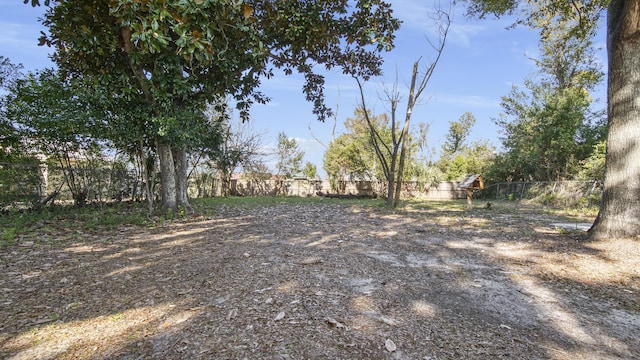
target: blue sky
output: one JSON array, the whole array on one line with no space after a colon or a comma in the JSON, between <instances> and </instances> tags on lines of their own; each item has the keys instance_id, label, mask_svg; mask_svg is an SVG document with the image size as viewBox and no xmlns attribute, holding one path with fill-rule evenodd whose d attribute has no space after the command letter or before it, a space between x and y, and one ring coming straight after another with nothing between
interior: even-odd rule
<instances>
[{"instance_id":1,"label":"blue sky","mask_svg":"<svg viewBox=\"0 0 640 360\"><path fill-rule=\"evenodd\" d=\"M465 7L458 5L453 10L453 19L446 45L438 66L412 116L412 124L416 129L419 122L430 123L428 138L429 146L439 150L449 127L449 121L458 120L463 113L470 112L477 118L470 141L486 139L499 147L499 130L491 120L500 114L500 98L508 93L513 84L522 85L525 78L535 76L536 68L529 58L537 56L538 37L536 33L521 27L507 30L515 19L511 18L477 20L464 17ZM305 160L314 163L321 171L324 148L314 137L327 144L331 141L333 120L322 123L317 121L301 91L303 82L302 77L281 75L263 82L262 91L273 100L268 105L256 105L252 111L252 125L256 132L263 133L266 152L274 152L278 133L283 132L296 139L305 153ZM385 103L380 99L385 85L390 86L398 73L398 89L404 94L411 75L412 63L421 58L422 67L427 66L435 56L427 40L438 41L430 16L436 3L449 3L445 1L391 0L395 15L404 22L396 37L396 49L385 54L384 75L365 84L367 104L376 113L386 112ZM48 57L49 48L36 46L39 32L46 29L37 21L43 10L23 4L23 0L3 0L0 4L0 55L7 57L14 63L22 63L26 70L36 70L53 66ZM337 110L336 137L344 131L343 121L352 114L359 101L356 82L337 70L325 72L327 104ZM602 31L594 41L604 49L604 35ZM276 159L272 156L266 162L273 168ZM600 90L597 95L604 105L604 91ZM399 115L404 116L405 104L399 107ZM599 51L600 60L605 63L604 52Z\"/></svg>"}]
</instances>

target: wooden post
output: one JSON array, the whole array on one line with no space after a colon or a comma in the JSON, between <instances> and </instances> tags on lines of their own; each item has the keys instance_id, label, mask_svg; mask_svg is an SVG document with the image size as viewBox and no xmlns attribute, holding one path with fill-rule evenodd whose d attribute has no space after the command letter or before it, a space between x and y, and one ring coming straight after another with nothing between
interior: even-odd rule
<instances>
[{"instance_id":1,"label":"wooden post","mask_svg":"<svg viewBox=\"0 0 640 360\"><path fill-rule=\"evenodd\" d=\"M467 193L467 205L468 209L472 209L473 207L472 199L473 197L473 190L469 188L466 189Z\"/></svg>"}]
</instances>

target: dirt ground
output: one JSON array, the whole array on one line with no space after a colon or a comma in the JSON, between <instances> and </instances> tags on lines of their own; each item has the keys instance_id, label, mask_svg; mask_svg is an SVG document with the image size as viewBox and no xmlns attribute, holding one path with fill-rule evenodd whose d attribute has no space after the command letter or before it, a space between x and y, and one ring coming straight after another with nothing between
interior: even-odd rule
<instances>
[{"instance_id":1,"label":"dirt ground","mask_svg":"<svg viewBox=\"0 0 640 360\"><path fill-rule=\"evenodd\" d=\"M461 210L407 209L393 211L330 200L314 203L250 207L218 206L215 215L172 223L153 229L122 227L116 232L69 234L63 223L42 224L42 233L0 250L0 358L19 359L516 359L640 359L640 241L587 242L581 233L556 229L550 224L567 221L534 209L501 202L488 209ZM40 241L45 236L56 241Z\"/></svg>"}]
</instances>

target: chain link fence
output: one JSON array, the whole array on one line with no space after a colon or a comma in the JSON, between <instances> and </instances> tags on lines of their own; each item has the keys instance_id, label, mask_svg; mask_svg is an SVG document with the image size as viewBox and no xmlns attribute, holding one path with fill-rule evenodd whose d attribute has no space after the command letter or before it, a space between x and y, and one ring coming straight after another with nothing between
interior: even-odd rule
<instances>
[{"instance_id":1,"label":"chain link fence","mask_svg":"<svg viewBox=\"0 0 640 360\"><path fill-rule=\"evenodd\" d=\"M478 191L475 195L475 198L491 200L504 200L523 201L557 207L586 208L599 206L603 184L597 181L542 181L540 182L507 182L492 184L483 190Z\"/></svg>"}]
</instances>

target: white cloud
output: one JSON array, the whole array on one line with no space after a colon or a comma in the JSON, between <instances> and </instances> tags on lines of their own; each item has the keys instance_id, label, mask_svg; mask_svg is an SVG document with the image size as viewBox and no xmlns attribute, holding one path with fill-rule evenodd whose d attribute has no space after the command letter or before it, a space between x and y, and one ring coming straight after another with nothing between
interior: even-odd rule
<instances>
[{"instance_id":1,"label":"white cloud","mask_svg":"<svg viewBox=\"0 0 640 360\"><path fill-rule=\"evenodd\" d=\"M53 66L50 60L48 60L48 55L54 51L50 48L45 46L38 46L38 38L43 27L37 24L31 25L27 25L9 21L0 21L0 46L2 49L1 55L8 58L15 64L22 63L27 70L31 70L40 69Z\"/></svg>"},{"instance_id":2,"label":"white cloud","mask_svg":"<svg viewBox=\"0 0 640 360\"><path fill-rule=\"evenodd\" d=\"M447 12L449 6L446 1L435 1L427 2L412 0L397 0L393 2L392 7L396 16L403 21L403 26L420 31L429 39L437 40L438 32L435 22L434 14L439 7ZM466 47L470 46L472 37L483 32L486 27L485 23L473 23L463 15L465 11L464 5L451 6L451 23L448 35L448 41L462 47Z\"/></svg>"},{"instance_id":3,"label":"white cloud","mask_svg":"<svg viewBox=\"0 0 640 360\"><path fill-rule=\"evenodd\" d=\"M443 95L436 95L433 97L433 101L436 102L454 105L459 106L463 108L469 107L484 108L500 108L500 103L498 100L481 96L475 95L463 95L445 94Z\"/></svg>"},{"instance_id":4,"label":"white cloud","mask_svg":"<svg viewBox=\"0 0 640 360\"><path fill-rule=\"evenodd\" d=\"M19 27L25 27L18 24L11 23L3 21L0 21L0 44L13 44L19 42L18 37L21 32Z\"/></svg>"},{"instance_id":5,"label":"white cloud","mask_svg":"<svg viewBox=\"0 0 640 360\"><path fill-rule=\"evenodd\" d=\"M460 46L465 47L469 47L471 44L471 38L475 35L477 35L485 31L485 26L480 26L482 25L468 23L464 24L458 23L453 23L451 26L450 31L448 36L451 41Z\"/></svg>"},{"instance_id":6,"label":"white cloud","mask_svg":"<svg viewBox=\"0 0 640 360\"><path fill-rule=\"evenodd\" d=\"M290 75L288 76L275 70L275 76L270 79L263 79L261 86L261 89L267 91L271 90L288 91L300 91L304 82L303 77L296 74Z\"/></svg>"},{"instance_id":7,"label":"white cloud","mask_svg":"<svg viewBox=\"0 0 640 360\"><path fill-rule=\"evenodd\" d=\"M37 37L39 36L40 26L20 24L6 21L0 21L0 45L5 45L14 47L29 48L33 48L37 43Z\"/></svg>"}]
</instances>

